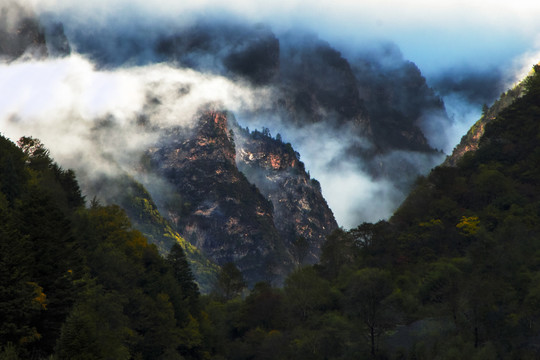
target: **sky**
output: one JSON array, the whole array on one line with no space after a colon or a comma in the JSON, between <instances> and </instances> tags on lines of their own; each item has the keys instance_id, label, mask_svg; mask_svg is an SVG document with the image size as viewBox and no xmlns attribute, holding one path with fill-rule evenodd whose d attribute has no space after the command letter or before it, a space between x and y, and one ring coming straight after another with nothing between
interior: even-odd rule
<instances>
[{"instance_id":1,"label":"sky","mask_svg":"<svg viewBox=\"0 0 540 360\"><path fill-rule=\"evenodd\" d=\"M29 4L39 12L69 13L79 21L99 22L111 18L122 22L121 12L138 12L141 22L159 19L166 24L190 21L195 16L232 16L251 21L269 23L276 31L297 27L313 29L326 39L343 43L348 47L361 46L366 42L377 40L390 40L398 45L406 58L416 63L428 77L436 74L442 68L471 67L476 69L510 67L515 68L521 66L521 57L540 48L540 24L537 20L540 13L540 2L528 0L500 0L482 1L476 0L454 1L411 0L407 1L389 0L365 0L361 1L339 0L279 0L275 1L223 0L180 1L174 0L128 0L80 2L71 0L28 0Z\"/></svg>"},{"instance_id":2,"label":"sky","mask_svg":"<svg viewBox=\"0 0 540 360\"><path fill-rule=\"evenodd\" d=\"M410 1L382 0L375 1L317 0L240 1L210 0L187 1L169 0L97 0L85 2L73 0L14 0L40 15L51 16L64 22L67 28L82 25L93 27L112 23L123 29L138 27L169 29L191 24L198 18L226 18L254 23L266 23L277 34L296 28L313 31L345 55L353 55L384 42L396 43L404 58L414 62L432 87L443 97L448 112L453 121L444 131L450 145L443 150L448 153L480 115L482 104L491 104L501 93L523 77L540 58L540 3L522 0L512 1L432 1L414 0ZM154 131L134 126L131 120L141 111L149 90L165 99L179 82L192 89L188 97L167 99L153 117L169 125L177 120L176 113L193 114L204 101L219 100L232 111L260 107L259 101L269 96L264 88L255 93L244 84L233 83L227 79L157 64L151 66L112 70L99 69L92 62L76 53L67 58L7 64L0 62L0 131L15 140L21 135L32 135L41 138L54 157L63 161L62 166L75 168L84 162L103 172L116 172L115 166L129 166L139 151L158 136ZM326 163L309 143L300 141L296 146L312 175L320 181L325 195L340 225L350 228L362 221L376 221L389 216L405 195L383 181L375 181L344 162L338 176L325 170ZM339 148L342 139L334 139L323 145L330 149ZM103 129L113 129L114 137L104 136ZM390 154L398 159L414 156L410 154ZM434 165L425 159L418 158L419 162Z\"/></svg>"},{"instance_id":3,"label":"sky","mask_svg":"<svg viewBox=\"0 0 540 360\"><path fill-rule=\"evenodd\" d=\"M419 67L429 84L437 90L447 103L447 109L456 122L447 131L450 143L456 143L478 117L483 103L490 105L500 94L524 76L540 58L540 2L528 0L481 0L448 1L414 0L364 0L360 1L340 0L278 0L274 1L220 0L179 1L175 0L95 0L89 3L70 0L18 0L26 3L37 12L59 14L64 20L78 23L97 24L108 22L153 26L158 23L165 28L173 28L182 24L190 25L197 17L209 18L216 17L269 24L274 32L286 31L292 28L308 29L315 32L345 54L351 54L380 42L393 42L399 47L405 59L412 61ZM452 151L450 146L445 151Z\"/></svg>"}]
</instances>

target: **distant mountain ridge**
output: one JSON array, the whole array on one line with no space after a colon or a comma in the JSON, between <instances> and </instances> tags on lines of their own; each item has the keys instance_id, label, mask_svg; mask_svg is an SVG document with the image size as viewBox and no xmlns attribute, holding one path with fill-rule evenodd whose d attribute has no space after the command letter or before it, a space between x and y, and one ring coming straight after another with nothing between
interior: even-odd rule
<instances>
[{"instance_id":1,"label":"distant mountain ridge","mask_svg":"<svg viewBox=\"0 0 540 360\"><path fill-rule=\"evenodd\" d=\"M129 34L116 33L98 25L90 31L58 23L51 14L41 19L31 18L31 39L39 39L38 45L49 50L45 56L68 55L72 47L104 69L163 62L226 78L256 88L265 87L272 90L265 107L248 110L237 117L243 122L229 121L234 115L220 110L207 112L192 121L193 127L161 128L162 138L148 150L137 167L127 171L148 190L148 205L153 201L156 208L177 235L184 238L218 264L235 261L251 284L259 280L282 281L287 273L299 263L316 263L325 237L338 226L316 180L312 179L294 149L297 144L287 144L262 132L249 132L242 127L247 125L267 128L281 128L296 134L308 133L324 145L330 132L340 148L324 166L335 168L344 163L374 179L389 182L404 194L417 176L441 156L430 144L421 129L428 114L436 113L441 118L447 118L443 103L427 85L418 68L412 63L404 60L396 47L390 45L382 50L380 56L345 55L314 35L292 32L278 35L265 26L202 22L163 33L150 33L141 27ZM18 32L12 37L0 38L0 49L9 48L6 44L17 43L20 49L10 55L14 59L35 46L35 41L28 42L25 33ZM146 234L165 252L173 244L151 234L158 230L147 227ZM162 188L143 182L144 178L161 180L168 185ZM143 111L139 120L148 128L156 127ZM161 98L149 100L149 107L161 105ZM107 203L120 198L101 193ZM416 156L432 159L424 164L415 161ZM91 194L95 184L81 184ZM134 218L138 212L127 212ZM141 219L132 218L136 225ZM109 46L112 42L123 46Z\"/></svg>"},{"instance_id":2,"label":"distant mountain ridge","mask_svg":"<svg viewBox=\"0 0 540 360\"><path fill-rule=\"evenodd\" d=\"M237 127L229 125L226 112L206 111L201 116L191 136L187 136L182 132L172 132L160 141L159 145L149 151L150 164L146 171L166 178L184 205L180 207L157 203L177 230L192 243L220 265L230 262L236 263L250 284L263 280L280 282L293 267L296 262L292 254L293 241L303 235L310 245L310 262L316 261L321 244L325 238L337 225L316 184L309 182L309 178L291 148L267 136L258 136L254 133L250 134ZM284 170L291 167L291 171L283 174L285 182L298 185L276 183L273 191L269 189L272 181L264 174L268 167L260 163L250 169L266 178L266 184L255 180L255 174L241 165L258 149L262 156L271 158L269 167L275 170ZM300 210L295 206L303 201L305 209ZM235 139L242 135L243 141L236 145ZM278 193L282 198L274 199ZM280 177L279 171L273 174Z\"/></svg>"},{"instance_id":3,"label":"distant mountain ridge","mask_svg":"<svg viewBox=\"0 0 540 360\"><path fill-rule=\"evenodd\" d=\"M446 158L444 165L455 166L460 159L469 151L475 151L478 149L481 138L485 130L485 126L496 118L498 114L512 104L517 99L524 95L524 79L511 89L502 94L490 107L485 106L481 117L468 131L462 138L459 144L454 149L451 155Z\"/></svg>"}]
</instances>

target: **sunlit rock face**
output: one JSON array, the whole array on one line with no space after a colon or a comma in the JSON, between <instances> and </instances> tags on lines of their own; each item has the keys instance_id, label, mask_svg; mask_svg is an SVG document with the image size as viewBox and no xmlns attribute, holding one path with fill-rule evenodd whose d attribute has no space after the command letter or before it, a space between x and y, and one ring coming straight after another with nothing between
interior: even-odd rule
<instances>
[{"instance_id":1,"label":"sunlit rock face","mask_svg":"<svg viewBox=\"0 0 540 360\"><path fill-rule=\"evenodd\" d=\"M174 189L177 202L158 204L183 236L219 264L234 261L249 282L266 281L280 283L288 272L301 261L314 263L319 257L320 247L326 236L337 227L336 221L321 194L318 182L310 178L291 146L258 131L251 133L239 127L234 120L230 124L226 113L209 111L202 114L193 130L172 131L154 148L149 151L150 162L149 171L167 179ZM296 241L301 237L306 239L308 246L305 256L299 257L295 250Z\"/></svg>"},{"instance_id":2,"label":"sunlit rock face","mask_svg":"<svg viewBox=\"0 0 540 360\"><path fill-rule=\"evenodd\" d=\"M236 126L234 132L237 145L237 163L239 168L246 176L261 192L273 204L275 225L278 231L284 240L287 247L295 257L295 262L316 262L320 254L320 247L329 233L337 228L337 224L331 211L321 193L320 185L316 179L312 179L290 144L285 144L280 140L258 131L251 132ZM299 258L295 248L299 238L304 238L309 246L305 255Z\"/></svg>"},{"instance_id":3,"label":"sunlit rock face","mask_svg":"<svg viewBox=\"0 0 540 360\"><path fill-rule=\"evenodd\" d=\"M479 150L480 141L484 133L486 125L498 117L498 114L509 106L517 99L524 95L524 82L522 81L511 89L501 95L499 99L494 102L492 106L488 108L486 107L482 116L468 131L462 138L459 144L454 149L451 155L447 157L444 164L448 166L455 166L467 152Z\"/></svg>"},{"instance_id":4,"label":"sunlit rock face","mask_svg":"<svg viewBox=\"0 0 540 360\"><path fill-rule=\"evenodd\" d=\"M140 169L130 161L126 170L137 179L145 172L167 185L144 183L160 210L175 226L177 231L219 264L234 261L252 283L259 280L278 281L297 264L317 262L323 240L337 225L333 215L321 193L319 182L311 178L293 147L302 151L303 160L327 190L337 183L325 176L332 171L347 180L343 193L355 195L344 213L348 215L346 227L353 227L365 220L365 204L357 201L366 190L357 184L380 184L381 197L391 199L390 209L398 204L400 191L404 193L419 173L425 172L439 155L428 143L420 125L427 114L437 113L444 118L444 106L429 87L415 65L404 60L399 52L392 49L371 57L344 53L316 36L299 32L275 33L266 26L204 21L165 29L159 25L150 30L134 23L129 32L118 31L114 24L92 24L91 30L69 22L62 24L44 15L38 20L22 13L8 24L0 22L0 56L16 59L37 49L41 54L53 57L71 53L71 47L103 75L145 73L147 65L154 70L162 65L172 73L186 71L197 75L196 83L206 78L234 84L226 93L244 92L242 106L231 100L219 108L235 111L239 124L228 113L209 111L202 114L194 127L182 128L180 124L191 123L191 115L181 111L170 116L175 122L160 121L150 110L156 107L179 103L190 93L190 82L178 84L178 92L153 92L160 82L145 85L148 103L140 109L141 129L156 136L166 133L146 154ZM278 129L292 145L263 132L249 132L245 127ZM196 98L187 96L197 110L202 103L222 100ZM307 246L306 254L298 256L298 239L305 239ZM327 199L334 207L344 203L338 195ZM149 141L145 143L139 153L145 152Z\"/></svg>"}]
</instances>

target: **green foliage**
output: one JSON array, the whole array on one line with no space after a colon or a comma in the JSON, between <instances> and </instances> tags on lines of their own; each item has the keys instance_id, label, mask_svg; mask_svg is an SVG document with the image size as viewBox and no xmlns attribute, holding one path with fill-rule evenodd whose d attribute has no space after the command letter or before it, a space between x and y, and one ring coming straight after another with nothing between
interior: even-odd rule
<instances>
[{"instance_id":1,"label":"green foliage","mask_svg":"<svg viewBox=\"0 0 540 360\"><path fill-rule=\"evenodd\" d=\"M353 238L350 234L341 229L337 229L331 234L327 238L326 242L322 245L321 250L320 264L324 270L323 271L328 277L332 278L336 277L343 266L354 263L357 248Z\"/></svg>"},{"instance_id":2,"label":"green foliage","mask_svg":"<svg viewBox=\"0 0 540 360\"><path fill-rule=\"evenodd\" d=\"M129 359L130 355L128 346L129 332L127 317L122 312L124 300L113 292L106 293L101 286L93 285L84 291L80 300L74 307L62 327L61 333L56 346L57 359Z\"/></svg>"},{"instance_id":3,"label":"green foliage","mask_svg":"<svg viewBox=\"0 0 540 360\"><path fill-rule=\"evenodd\" d=\"M235 264L230 262L223 265L219 274L216 281L213 292L217 297L226 301L230 300L240 295L242 291L246 286L244 279L242 274Z\"/></svg>"},{"instance_id":4,"label":"green foliage","mask_svg":"<svg viewBox=\"0 0 540 360\"><path fill-rule=\"evenodd\" d=\"M115 196L111 196L111 200L121 206L126 212L133 223L133 227L141 231L151 244L155 244L162 255L166 256L175 244L180 244L190 266L194 271L195 280L203 293L209 293L219 270L218 266L205 257L202 252L187 241L176 232L171 224L163 217L146 189L134 179L126 175L113 180L104 180L108 192L119 194ZM184 216L189 213L189 205L178 195L170 197L167 208Z\"/></svg>"},{"instance_id":5,"label":"green foliage","mask_svg":"<svg viewBox=\"0 0 540 360\"><path fill-rule=\"evenodd\" d=\"M199 325L203 318L196 306L185 306L191 297L198 298L194 282L187 286L179 281L177 277L192 277L182 252L176 251L176 257L169 263L160 256L155 246L149 244L139 231L133 230L126 214L117 206L104 207L95 202L87 209L82 207L84 201L72 170L64 171L50 159L48 152L39 141L31 138L23 138L19 143L23 150L11 145L6 139L0 137L0 145L4 151L0 154L0 184L15 174L18 180L17 186L1 186L0 198L0 345L2 358L47 358L52 355L59 359L114 359L203 358L205 352Z\"/></svg>"},{"instance_id":6,"label":"green foliage","mask_svg":"<svg viewBox=\"0 0 540 360\"><path fill-rule=\"evenodd\" d=\"M185 300L189 303L192 312L197 312L199 305L199 290L197 285L194 280L193 274L185 256L182 247L176 242L172 247L170 252L167 257L167 261L171 267L173 276L180 286Z\"/></svg>"},{"instance_id":7,"label":"green foliage","mask_svg":"<svg viewBox=\"0 0 540 360\"><path fill-rule=\"evenodd\" d=\"M199 295L188 264L189 248L183 247L143 190L133 186L131 211L138 213L142 230L147 224L160 224L160 230L144 230L152 236L169 234L174 241L167 259L161 257L156 246L149 244L141 232L134 230L127 215L119 206L101 206L95 202L86 209L73 173L57 167L39 142L28 137L20 142L24 152L0 137L0 350L0 359L43 358L53 355L59 359L445 359L538 359L537 335L540 328L540 159L538 143L540 136L540 75L537 68L523 86L523 94L503 109L488 123L478 151L465 155L456 167L439 167L417 182L414 190L390 220L371 224L365 223L350 231L336 230L322 247L320 264L298 268L288 276L281 290L259 282L249 292L237 267L231 263L221 268L213 296ZM296 259L299 264L306 245L298 238ZM5 179L18 179L15 185Z\"/></svg>"},{"instance_id":8,"label":"green foliage","mask_svg":"<svg viewBox=\"0 0 540 360\"><path fill-rule=\"evenodd\" d=\"M0 348L0 360L19 360L20 358L19 359L17 348L13 345L14 344L9 342L4 346Z\"/></svg>"},{"instance_id":9,"label":"green foliage","mask_svg":"<svg viewBox=\"0 0 540 360\"><path fill-rule=\"evenodd\" d=\"M295 322L301 322L305 321L309 318L332 307L332 294L329 282L319 276L313 267L305 267L294 271L286 280L284 288L287 307L290 312L290 321Z\"/></svg>"},{"instance_id":10,"label":"green foliage","mask_svg":"<svg viewBox=\"0 0 540 360\"><path fill-rule=\"evenodd\" d=\"M383 333L394 325L394 321L389 310L391 306L390 297L394 290L394 286L389 273L383 270L374 268L365 268L354 273L350 278L345 291L345 300L347 312L360 321L366 329L368 334L372 357L378 353L378 339Z\"/></svg>"}]
</instances>

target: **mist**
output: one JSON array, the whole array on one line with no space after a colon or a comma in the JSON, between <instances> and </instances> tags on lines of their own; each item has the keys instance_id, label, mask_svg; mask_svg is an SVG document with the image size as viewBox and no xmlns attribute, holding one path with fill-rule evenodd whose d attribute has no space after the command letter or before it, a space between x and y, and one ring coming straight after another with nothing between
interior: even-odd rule
<instances>
[{"instance_id":1,"label":"mist","mask_svg":"<svg viewBox=\"0 0 540 360\"><path fill-rule=\"evenodd\" d=\"M49 149L53 157L61 166L74 169L82 177L116 176L122 173L133 173L141 154L158 140L164 130L172 126L189 129L193 124L202 106L212 103L233 110L257 106L258 99L265 98L266 89L252 89L232 82L222 77L204 75L188 69L180 69L161 64L149 66L125 68L112 71L97 70L94 64L80 55L75 54L68 57L41 61L26 61L0 65L0 121L2 134L15 141L24 136L32 136L40 139Z\"/></svg>"},{"instance_id":2,"label":"mist","mask_svg":"<svg viewBox=\"0 0 540 360\"><path fill-rule=\"evenodd\" d=\"M536 55L538 44L528 38L537 28L530 15L539 12L534 6L526 11L517 3L510 8L506 2L489 6L475 2L460 2L442 7L423 1L411 1L406 8L394 1L352 3L315 1L308 4L302 1L283 2L271 5L242 1L226 3L215 0L194 2L160 1L96 1L86 4L55 0L30 0L21 3L28 13L36 13L47 27L61 22L72 47L72 54L63 58L6 62L0 64L0 132L15 141L23 135L41 139L61 166L74 169L85 180L102 174L133 173L136 160L169 128L179 126L189 128L203 105L213 103L233 112L241 125L256 128L269 127L273 135L278 133L298 151L311 175L321 182L323 193L341 226L351 228L362 222L388 218L406 195L408 185L393 182L384 176L375 176L368 170L382 160L388 165L382 172L404 171L426 173L443 159L443 154L427 155L421 152L392 151L368 164L348 159L347 150L351 145L369 151L375 146L366 139L326 129L322 138L312 135L322 131L315 126L295 128L277 116L257 116L253 114L268 113L274 106L276 89L250 83L227 72L222 63L231 50L226 48L215 56L210 52L197 51L194 58L176 57L172 64L156 44L165 42L192 26L215 22L223 24L267 24L259 31L264 37L270 30L279 37L294 29L310 30L320 38L329 41L350 61L361 55L362 59L371 59L380 69L400 74L407 61L414 62L437 95L444 99L447 115L437 111L427 111L418 116L419 123L431 146L449 153L469 127L480 117L482 104L490 104L516 80ZM220 36L234 36L233 31Z\"/></svg>"}]
</instances>

